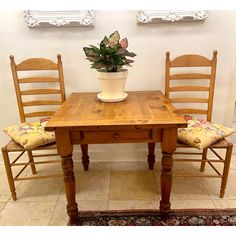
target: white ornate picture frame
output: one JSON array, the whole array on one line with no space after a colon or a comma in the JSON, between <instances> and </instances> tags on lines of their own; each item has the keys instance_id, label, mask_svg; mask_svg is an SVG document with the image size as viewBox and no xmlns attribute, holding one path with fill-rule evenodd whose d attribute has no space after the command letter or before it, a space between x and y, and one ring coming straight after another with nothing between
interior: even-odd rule
<instances>
[{"instance_id":1,"label":"white ornate picture frame","mask_svg":"<svg viewBox=\"0 0 236 236\"><path fill-rule=\"evenodd\" d=\"M27 23L29 27L51 27L72 26L93 26L94 24L94 11L89 10L85 10L61 11L49 11L29 10L25 10L24 13L24 19L26 23Z\"/></svg>"},{"instance_id":2,"label":"white ornate picture frame","mask_svg":"<svg viewBox=\"0 0 236 236\"><path fill-rule=\"evenodd\" d=\"M209 12L207 10L189 11L181 11L183 10L175 11L168 11L162 10L164 11L158 10L139 10L137 13L137 23L140 24L158 23L163 22L165 23L170 22L170 23L175 22L185 22L202 21L206 20L207 17Z\"/></svg>"}]
</instances>

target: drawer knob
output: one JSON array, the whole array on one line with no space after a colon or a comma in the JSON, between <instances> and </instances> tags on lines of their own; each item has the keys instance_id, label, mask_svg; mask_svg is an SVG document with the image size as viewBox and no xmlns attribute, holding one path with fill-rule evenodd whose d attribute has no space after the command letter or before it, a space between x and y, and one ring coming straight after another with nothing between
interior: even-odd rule
<instances>
[{"instance_id":1,"label":"drawer knob","mask_svg":"<svg viewBox=\"0 0 236 236\"><path fill-rule=\"evenodd\" d=\"M118 133L114 133L113 136L114 138L118 138L119 136L119 134Z\"/></svg>"}]
</instances>

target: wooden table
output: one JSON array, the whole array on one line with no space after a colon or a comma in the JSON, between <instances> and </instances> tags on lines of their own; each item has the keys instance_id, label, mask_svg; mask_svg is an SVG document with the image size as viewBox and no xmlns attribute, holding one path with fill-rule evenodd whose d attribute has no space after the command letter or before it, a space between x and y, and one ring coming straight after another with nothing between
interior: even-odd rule
<instances>
[{"instance_id":1,"label":"wooden table","mask_svg":"<svg viewBox=\"0 0 236 236\"><path fill-rule=\"evenodd\" d=\"M163 217L167 217L170 209L170 197L172 181L172 153L176 150L177 130L180 127L186 127L186 123L184 119L175 113L174 109L167 98L159 91L143 91L139 92L128 92L128 96L126 100L116 103L106 103L99 101L96 97L96 93L73 93L66 101L47 124L45 129L49 131L55 131L58 151L62 159L62 165L64 176L65 191L68 203L67 210L70 219L68 225L76 225L79 219L79 214L76 201L75 180L73 169L72 153L74 144L80 144L82 152L82 162L86 171L89 165L88 144L121 143L148 143L148 158L149 168L153 169L155 158L154 152L156 142L161 142L162 153L161 192L160 210Z\"/></svg>"}]
</instances>

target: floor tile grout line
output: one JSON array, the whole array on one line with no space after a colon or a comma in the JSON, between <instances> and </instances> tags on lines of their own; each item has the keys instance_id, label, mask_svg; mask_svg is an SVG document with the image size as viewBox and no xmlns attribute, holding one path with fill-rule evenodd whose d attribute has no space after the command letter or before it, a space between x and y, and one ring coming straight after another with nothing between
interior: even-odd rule
<instances>
[{"instance_id":1,"label":"floor tile grout line","mask_svg":"<svg viewBox=\"0 0 236 236\"><path fill-rule=\"evenodd\" d=\"M47 224L47 226L52 226L49 224L51 220L56 209L56 207L58 204L58 199L55 203L55 205L52 211L48 221Z\"/></svg>"},{"instance_id":2,"label":"floor tile grout line","mask_svg":"<svg viewBox=\"0 0 236 236\"><path fill-rule=\"evenodd\" d=\"M157 194L156 192L157 197L156 201L158 201L159 202L161 198L161 184L160 182L158 186L157 175L157 174L162 175L161 174L161 170L159 173L157 173L158 171L157 172L154 168L152 171L153 171L154 178L157 190Z\"/></svg>"},{"instance_id":3,"label":"floor tile grout line","mask_svg":"<svg viewBox=\"0 0 236 236\"><path fill-rule=\"evenodd\" d=\"M217 209L217 207L215 201L212 199L211 199L216 209Z\"/></svg>"},{"instance_id":4,"label":"floor tile grout line","mask_svg":"<svg viewBox=\"0 0 236 236\"><path fill-rule=\"evenodd\" d=\"M1 213L4 209L6 206L8 202L9 201L4 201L4 204L1 210L0 211L0 216L1 214ZM1 200L1 202L2 202L2 201Z\"/></svg>"},{"instance_id":5,"label":"floor tile grout line","mask_svg":"<svg viewBox=\"0 0 236 236\"><path fill-rule=\"evenodd\" d=\"M109 176L108 192L107 201L107 210L109 210L109 203L110 201L109 197L110 193L111 181L112 171L112 167L113 163L111 166L111 169L109 171L110 175Z\"/></svg>"}]
</instances>

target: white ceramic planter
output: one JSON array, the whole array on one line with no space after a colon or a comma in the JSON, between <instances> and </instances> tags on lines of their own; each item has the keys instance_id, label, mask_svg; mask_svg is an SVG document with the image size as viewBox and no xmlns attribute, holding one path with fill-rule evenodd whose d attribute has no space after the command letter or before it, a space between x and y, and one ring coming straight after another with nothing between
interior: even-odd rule
<instances>
[{"instance_id":1,"label":"white ceramic planter","mask_svg":"<svg viewBox=\"0 0 236 236\"><path fill-rule=\"evenodd\" d=\"M127 96L127 95L124 91L126 80L128 75L128 71L126 70L122 70L119 72L108 72L98 71L98 78L100 82L101 88L101 93L97 95L99 99L106 102L116 102L124 100Z\"/></svg>"}]
</instances>

